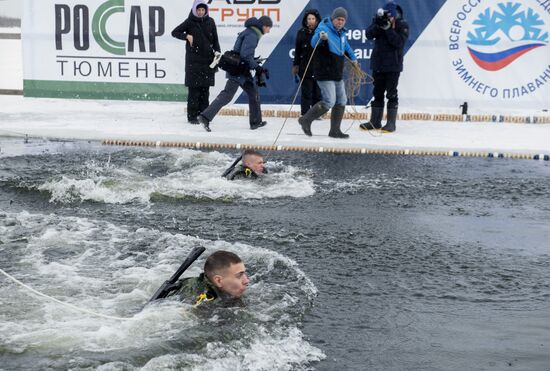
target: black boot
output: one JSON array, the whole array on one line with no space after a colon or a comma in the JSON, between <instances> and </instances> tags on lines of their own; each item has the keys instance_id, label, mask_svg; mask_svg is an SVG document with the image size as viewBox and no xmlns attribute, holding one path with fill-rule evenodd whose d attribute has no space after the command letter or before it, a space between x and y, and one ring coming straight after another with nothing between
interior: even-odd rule
<instances>
[{"instance_id":1,"label":"black boot","mask_svg":"<svg viewBox=\"0 0 550 371\"><path fill-rule=\"evenodd\" d=\"M305 115L301 116L298 120L301 126L304 133L308 136L312 136L311 127L312 121L316 119L326 113L330 109L324 102L320 101L310 108Z\"/></svg>"},{"instance_id":2,"label":"black boot","mask_svg":"<svg viewBox=\"0 0 550 371\"><path fill-rule=\"evenodd\" d=\"M388 109L387 116L387 122L385 126L381 129L384 132L395 132L396 130L397 108L391 108L393 109Z\"/></svg>"},{"instance_id":3,"label":"black boot","mask_svg":"<svg viewBox=\"0 0 550 371\"><path fill-rule=\"evenodd\" d=\"M384 107L373 107L375 106L371 107L371 117L369 122L366 122L362 124L360 124L360 129L365 130L381 129L382 126L381 123L383 117Z\"/></svg>"},{"instance_id":4,"label":"black boot","mask_svg":"<svg viewBox=\"0 0 550 371\"><path fill-rule=\"evenodd\" d=\"M329 137L338 138L349 138L349 135L342 132L340 128L341 124L345 111L345 106L341 105L336 105L332 108L331 117L331 128L329 133Z\"/></svg>"},{"instance_id":5,"label":"black boot","mask_svg":"<svg viewBox=\"0 0 550 371\"><path fill-rule=\"evenodd\" d=\"M261 122L253 124L250 124L250 128L251 130L255 130L259 128L263 127L267 125L267 122L265 121L261 121Z\"/></svg>"},{"instance_id":6,"label":"black boot","mask_svg":"<svg viewBox=\"0 0 550 371\"><path fill-rule=\"evenodd\" d=\"M200 114L197 118L197 120L204 128L207 132L211 132L211 130L209 126L210 122L207 118L201 115Z\"/></svg>"}]
</instances>

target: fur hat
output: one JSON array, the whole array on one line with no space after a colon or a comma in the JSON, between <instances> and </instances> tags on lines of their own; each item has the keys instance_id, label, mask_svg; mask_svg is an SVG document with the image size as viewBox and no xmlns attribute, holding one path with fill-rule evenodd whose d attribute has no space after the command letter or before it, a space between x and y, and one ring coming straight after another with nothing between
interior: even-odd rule
<instances>
[{"instance_id":1,"label":"fur hat","mask_svg":"<svg viewBox=\"0 0 550 371\"><path fill-rule=\"evenodd\" d=\"M341 17L347 20L348 16L347 10L346 9L342 7L337 7L339 8L334 9L332 13L331 18L333 20L337 18Z\"/></svg>"}]
</instances>

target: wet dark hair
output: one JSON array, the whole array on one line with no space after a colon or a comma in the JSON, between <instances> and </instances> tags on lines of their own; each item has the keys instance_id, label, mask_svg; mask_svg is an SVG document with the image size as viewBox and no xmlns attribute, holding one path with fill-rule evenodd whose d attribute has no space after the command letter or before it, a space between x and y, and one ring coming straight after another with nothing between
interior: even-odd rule
<instances>
[{"instance_id":1,"label":"wet dark hair","mask_svg":"<svg viewBox=\"0 0 550 371\"><path fill-rule=\"evenodd\" d=\"M231 252L222 250L218 250L211 254L206 260L204 266L204 271L207 277L210 279L219 271L223 269L227 268L233 264L237 264L242 262L239 256Z\"/></svg>"}]
</instances>

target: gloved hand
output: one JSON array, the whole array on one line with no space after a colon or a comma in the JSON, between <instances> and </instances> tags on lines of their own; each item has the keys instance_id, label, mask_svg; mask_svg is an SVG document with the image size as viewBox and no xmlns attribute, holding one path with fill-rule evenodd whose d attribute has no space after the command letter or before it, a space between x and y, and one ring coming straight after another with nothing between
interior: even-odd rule
<instances>
[{"instance_id":1,"label":"gloved hand","mask_svg":"<svg viewBox=\"0 0 550 371\"><path fill-rule=\"evenodd\" d=\"M299 70L299 66L297 65L293 65L292 70L292 74L293 76L298 74Z\"/></svg>"},{"instance_id":2,"label":"gloved hand","mask_svg":"<svg viewBox=\"0 0 550 371\"><path fill-rule=\"evenodd\" d=\"M328 40L328 35L325 31L321 31L319 34L320 39L325 41Z\"/></svg>"},{"instance_id":3,"label":"gloved hand","mask_svg":"<svg viewBox=\"0 0 550 371\"><path fill-rule=\"evenodd\" d=\"M264 87L266 86L266 82L269 78L269 71L261 66L257 66L255 70L256 74L255 73L256 85L259 87Z\"/></svg>"},{"instance_id":4,"label":"gloved hand","mask_svg":"<svg viewBox=\"0 0 550 371\"><path fill-rule=\"evenodd\" d=\"M390 28L392 24L390 20L388 19L384 24L380 25L380 28L384 30L386 30L390 29Z\"/></svg>"}]
</instances>

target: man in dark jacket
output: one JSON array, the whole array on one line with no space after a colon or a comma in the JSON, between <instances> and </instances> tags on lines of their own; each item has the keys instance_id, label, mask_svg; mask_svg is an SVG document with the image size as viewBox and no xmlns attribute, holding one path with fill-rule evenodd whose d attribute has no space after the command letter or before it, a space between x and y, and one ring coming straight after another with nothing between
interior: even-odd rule
<instances>
[{"instance_id":1,"label":"man in dark jacket","mask_svg":"<svg viewBox=\"0 0 550 371\"><path fill-rule=\"evenodd\" d=\"M269 33L273 25L272 19L267 16L263 16L258 19L254 17L248 19L245 23L246 29L240 33L233 48L233 51L239 52L240 57L245 66L246 70L239 74L235 75L227 73L228 80L224 89L209 106L198 117L199 122L202 124L206 131L211 132L210 123L221 109L224 106L231 102L231 101L240 86L247 95L249 102L249 119L250 129L254 130L266 125L266 121L262 121L262 117L260 99L257 87L250 71L255 70L257 77L265 71L254 58L255 50L261 37L265 34Z\"/></svg>"},{"instance_id":2,"label":"man in dark jacket","mask_svg":"<svg viewBox=\"0 0 550 371\"><path fill-rule=\"evenodd\" d=\"M374 18L367 30L367 39L376 41L371 58L371 66L374 81L373 93L374 99L372 103L370 121L359 125L362 130L380 129L384 132L394 132L396 128L396 123L398 107L398 80L403 68L404 47L409 35L409 25L403 18L403 12L401 7L390 1ZM388 100L387 105L387 123L383 128L381 124L384 111L384 92Z\"/></svg>"},{"instance_id":3,"label":"man in dark jacket","mask_svg":"<svg viewBox=\"0 0 550 371\"><path fill-rule=\"evenodd\" d=\"M312 48L317 47L314 57L314 75L321 90L322 100L309 109L307 113L299 118L299 122L305 135L312 136L311 127L312 121L320 117L332 108L331 117L331 126L329 136L335 138L350 138L347 134L341 132L340 127L344 115L347 98L343 77L344 65L346 56L351 59L353 63L357 63L357 59L347 40L345 25L348 14L344 8L340 7L333 10L331 17L324 18L315 31L311 41Z\"/></svg>"},{"instance_id":4,"label":"man in dark jacket","mask_svg":"<svg viewBox=\"0 0 550 371\"><path fill-rule=\"evenodd\" d=\"M303 79L301 87L301 114L303 115L314 105L321 100L321 96L320 90L314 78L313 69L313 62L308 66L313 50L311 43L311 39L316 28L321 20L319 12L315 9L310 9L305 12L302 22L302 28L297 32L295 47L295 52L292 71L293 75Z\"/></svg>"},{"instance_id":5,"label":"man in dark jacket","mask_svg":"<svg viewBox=\"0 0 550 371\"><path fill-rule=\"evenodd\" d=\"M211 254L206 260L204 266L204 272L197 277L191 277L182 279L177 282L179 288L168 296L177 296L183 301L192 304L196 307L208 303L215 301L219 301L229 303L238 303L248 287L249 279L247 275L245 266L239 256L231 252L220 250Z\"/></svg>"},{"instance_id":6,"label":"man in dark jacket","mask_svg":"<svg viewBox=\"0 0 550 371\"><path fill-rule=\"evenodd\" d=\"M192 124L198 124L197 118L198 114L209 106L209 88L215 84L215 70L208 67L212 61L215 51L219 52L220 48L215 21L208 14L208 7L204 0L196 0L189 16L186 20L172 31L172 36L186 42L185 79L185 84L188 88L187 109L188 122Z\"/></svg>"}]
</instances>

